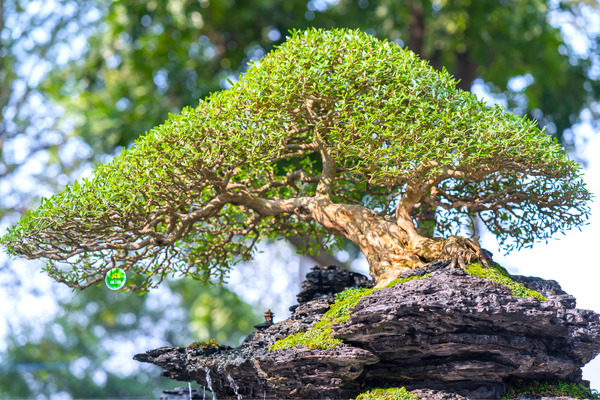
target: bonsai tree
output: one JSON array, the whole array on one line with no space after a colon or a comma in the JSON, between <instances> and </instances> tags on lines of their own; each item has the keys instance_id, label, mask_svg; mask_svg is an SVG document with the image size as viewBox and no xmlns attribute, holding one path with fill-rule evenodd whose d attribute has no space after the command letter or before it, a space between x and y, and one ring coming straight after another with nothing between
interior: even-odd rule
<instances>
[{"instance_id":1,"label":"bonsai tree","mask_svg":"<svg viewBox=\"0 0 600 400\"><path fill-rule=\"evenodd\" d=\"M12 254L49 260L45 270L55 279L79 290L101 281L115 263L137 277L128 283L128 289L146 289L157 284L167 275L180 273L201 279L222 278L235 263L249 259L260 239L299 235L325 241L335 237L347 238L361 249L369 263L371 276L381 287L404 271L441 258L458 265L487 258L476 240L459 236L476 214L499 239L502 247L510 251L586 221L590 195L580 177L579 166L565 157L563 150L528 119L506 113L500 106L488 107L470 93L456 89L456 82L446 71L436 71L408 50L358 31L345 30L294 32L284 44L257 62L230 89L212 94L194 109L188 107L148 133L107 165L99 166L93 178L67 187L62 193L42 201L41 207L25 216L0 240Z\"/></svg>"}]
</instances>

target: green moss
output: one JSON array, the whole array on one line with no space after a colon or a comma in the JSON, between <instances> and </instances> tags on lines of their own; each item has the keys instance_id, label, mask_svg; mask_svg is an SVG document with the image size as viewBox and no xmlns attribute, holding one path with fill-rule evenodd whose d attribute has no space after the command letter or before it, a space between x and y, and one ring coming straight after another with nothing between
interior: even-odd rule
<instances>
[{"instance_id":1,"label":"green moss","mask_svg":"<svg viewBox=\"0 0 600 400\"><path fill-rule=\"evenodd\" d=\"M285 349L303 345L310 349L327 349L343 344L342 340L332 336L331 331L331 326L316 328L318 327L313 327L310 331L296 333L274 343L269 349L272 350Z\"/></svg>"},{"instance_id":2,"label":"green moss","mask_svg":"<svg viewBox=\"0 0 600 400\"><path fill-rule=\"evenodd\" d=\"M324 315L321 320L316 326L323 324L324 325L338 324L347 321L350 315L349 310L357 305L360 299L368 295L372 294L374 289L364 288L351 288L335 294L335 302Z\"/></svg>"},{"instance_id":3,"label":"green moss","mask_svg":"<svg viewBox=\"0 0 600 400\"><path fill-rule=\"evenodd\" d=\"M270 346L270 350L285 349L303 345L310 349L326 349L334 347L343 343L343 341L331 335L331 329L332 325L342 323L348 320L350 313L350 309L356 306L361 298L371 294L377 289L357 288L351 288L335 294L335 302L316 325L308 331L296 333L276 342ZM400 278L391 282L385 287L389 287L412 280L426 278L428 275L422 276L413 276L406 278Z\"/></svg>"},{"instance_id":4,"label":"green moss","mask_svg":"<svg viewBox=\"0 0 600 400\"><path fill-rule=\"evenodd\" d=\"M195 342L191 343L188 347L197 349L201 348L216 347L221 346L213 339L208 339L208 340L200 342Z\"/></svg>"},{"instance_id":5,"label":"green moss","mask_svg":"<svg viewBox=\"0 0 600 400\"><path fill-rule=\"evenodd\" d=\"M331 336L332 325L346 322L350 315L350 309L357 305L361 298L371 294L377 289L357 289L351 288L339 293L335 294L335 302L314 327L307 331L296 333L274 343L269 349L274 350L291 348L302 345L310 349L328 349L344 343L342 340ZM511 290L514 296L526 298L535 297L542 301L546 300L542 295L535 291L527 288L509 278L509 274L504 268L497 264L493 264L489 267L484 267L477 263L472 263L465 267L469 274L479 276L506 286ZM399 278L386 285L387 288L413 280L427 278L429 274L422 276L412 276L405 278Z\"/></svg>"},{"instance_id":6,"label":"green moss","mask_svg":"<svg viewBox=\"0 0 600 400\"><path fill-rule=\"evenodd\" d=\"M350 316L349 311L352 307L356 306L361 298L373 293L373 289L351 289L335 294L335 302L316 325L308 331L291 335L277 342L270 346L270 350L285 349L303 345L307 346L308 349L326 349L334 347L343 343L343 341L331 335L331 325L338 324L346 321Z\"/></svg>"},{"instance_id":7,"label":"green moss","mask_svg":"<svg viewBox=\"0 0 600 400\"><path fill-rule=\"evenodd\" d=\"M360 394L355 400L418 400L418 397L414 394L409 393L403 386L399 388L388 388L386 389L380 388L369 390Z\"/></svg>"},{"instance_id":8,"label":"green moss","mask_svg":"<svg viewBox=\"0 0 600 400\"><path fill-rule=\"evenodd\" d=\"M466 266L466 271L471 275L479 276L494 282L499 283L509 288L514 296L525 298L533 297L546 302L546 298L536 291L527 288L521 284L516 282L509 278L509 274L504 268L497 264L493 263L488 267L483 267L480 263L476 262Z\"/></svg>"},{"instance_id":9,"label":"green moss","mask_svg":"<svg viewBox=\"0 0 600 400\"><path fill-rule=\"evenodd\" d=\"M551 384L543 382L535 382L531 383L518 383L515 387L511 388L503 398L504 400L508 400L522 396L541 396L558 397L563 396L584 399L600 399L600 395L596 390L591 390L586 386L579 384L560 382L556 384Z\"/></svg>"},{"instance_id":10,"label":"green moss","mask_svg":"<svg viewBox=\"0 0 600 400\"><path fill-rule=\"evenodd\" d=\"M389 288L399 284L418 279L423 279L429 277L429 274L426 274L422 276L412 276L405 278L399 278L392 281L387 285L386 284L386 288Z\"/></svg>"}]
</instances>

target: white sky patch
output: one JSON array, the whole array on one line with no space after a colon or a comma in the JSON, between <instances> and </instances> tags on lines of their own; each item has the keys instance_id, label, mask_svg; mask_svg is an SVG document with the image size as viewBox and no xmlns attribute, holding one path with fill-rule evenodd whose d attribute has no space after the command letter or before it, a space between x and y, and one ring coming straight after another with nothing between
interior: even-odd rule
<instances>
[{"instance_id":1,"label":"white sky patch","mask_svg":"<svg viewBox=\"0 0 600 400\"><path fill-rule=\"evenodd\" d=\"M515 92L519 92L524 90L534 82L534 77L530 74L526 74L524 75L516 76L508 80L508 88Z\"/></svg>"}]
</instances>

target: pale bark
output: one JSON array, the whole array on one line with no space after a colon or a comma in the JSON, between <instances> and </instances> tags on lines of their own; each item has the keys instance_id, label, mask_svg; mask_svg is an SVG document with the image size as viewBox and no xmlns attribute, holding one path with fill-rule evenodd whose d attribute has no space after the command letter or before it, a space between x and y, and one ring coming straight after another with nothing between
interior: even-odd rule
<instances>
[{"instance_id":1,"label":"pale bark","mask_svg":"<svg viewBox=\"0 0 600 400\"><path fill-rule=\"evenodd\" d=\"M262 215L273 215L284 212L295 214L304 220L316 222L325 228L329 233L342 236L352 241L361 249L369 264L369 272L378 287L383 287L409 269L421 267L427 263L439 259L449 260L455 265L461 265L475 259L482 259L482 253L476 240L459 237L441 238L427 238L418 233L408 211L404 208L398 208L396 219L381 216L369 209L358 205L335 203L325 197L318 196L276 201L256 198L241 200L247 205Z\"/></svg>"}]
</instances>

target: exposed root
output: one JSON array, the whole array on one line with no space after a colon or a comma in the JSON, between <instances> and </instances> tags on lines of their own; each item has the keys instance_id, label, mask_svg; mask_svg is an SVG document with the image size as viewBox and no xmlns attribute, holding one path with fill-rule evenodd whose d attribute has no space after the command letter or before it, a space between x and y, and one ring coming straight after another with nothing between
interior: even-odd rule
<instances>
[{"instance_id":1,"label":"exposed root","mask_svg":"<svg viewBox=\"0 0 600 400\"><path fill-rule=\"evenodd\" d=\"M464 269L467 264L477 261L481 262L486 267L491 261L491 253L481 248L481 247L475 238L466 238L458 236L453 236L443 239L428 239L420 243L415 249L419 256L433 262L438 259L442 259L450 261L450 267L459 267Z\"/></svg>"},{"instance_id":2,"label":"exposed root","mask_svg":"<svg viewBox=\"0 0 600 400\"><path fill-rule=\"evenodd\" d=\"M469 238L464 238L462 245L464 247L457 251L454 255L451 260L450 267L459 267L463 269L471 262L478 261L485 266L488 266L491 259L489 256L489 252L485 253L475 239Z\"/></svg>"},{"instance_id":3,"label":"exposed root","mask_svg":"<svg viewBox=\"0 0 600 400\"><path fill-rule=\"evenodd\" d=\"M404 249L400 247L394 252L388 248L378 251L374 251L370 248L363 249L367 256L370 267L370 273L376 282L376 287L383 287L409 269L418 268L437 260L445 260L450 262L451 267L465 268L467 264L478 261L486 267L491 261L491 253L481 248L476 239L457 236L452 236L447 238L437 238L433 239L421 237L412 247L408 246Z\"/></svg>"}]
</instances>

